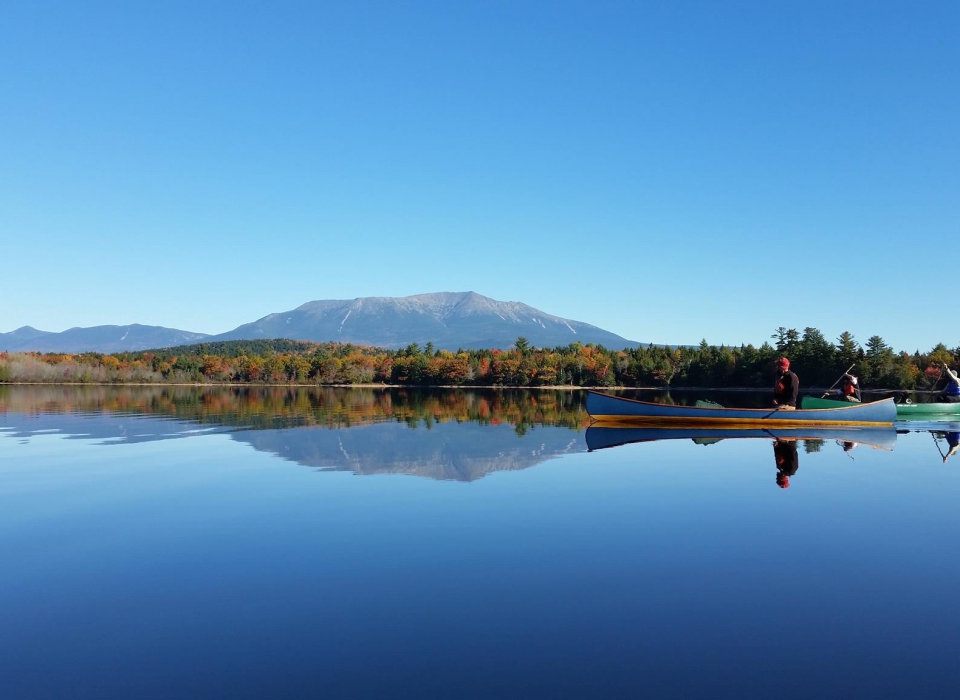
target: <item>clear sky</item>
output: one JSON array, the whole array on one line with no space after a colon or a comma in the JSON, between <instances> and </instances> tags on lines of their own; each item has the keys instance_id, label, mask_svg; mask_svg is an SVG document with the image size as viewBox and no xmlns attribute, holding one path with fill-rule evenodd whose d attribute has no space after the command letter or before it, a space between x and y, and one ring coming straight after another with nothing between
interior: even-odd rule
<instances>
[{"instance_id":1,"label":"clear sky","mask_svg":"<svg viewBox=\"0 0 960 700\"><path fill-rule=\"evenodd\" d=\"M960 2L494 2L231 2L10 2L0 12L0 330L141 323L215 334L311 300L469 290L592 324L642 342L760 344L779 326L819 328L831 341L847 329L862 343L878 334L897 350L928 350L938 341L960 346Z\"/></svg>"}]
</instances>

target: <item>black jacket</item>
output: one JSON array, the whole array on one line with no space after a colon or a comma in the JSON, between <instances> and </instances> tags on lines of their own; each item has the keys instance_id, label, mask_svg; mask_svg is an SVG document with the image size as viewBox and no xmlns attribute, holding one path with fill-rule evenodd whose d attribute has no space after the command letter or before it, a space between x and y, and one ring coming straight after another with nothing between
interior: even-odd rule
<instances>
[{"instance_id":1,"label":"black jacket","mask_svg":"<svg viewBox=\"0 0 960 700\"><path fill-rule=\"evenodd\" d=\"M799 384L799 380L797 375L791 371L786 371L779 374L775 380L774 391L774 400L781 406L787 405L796 406L798 396Z\"/></svg>"}]
</instances>

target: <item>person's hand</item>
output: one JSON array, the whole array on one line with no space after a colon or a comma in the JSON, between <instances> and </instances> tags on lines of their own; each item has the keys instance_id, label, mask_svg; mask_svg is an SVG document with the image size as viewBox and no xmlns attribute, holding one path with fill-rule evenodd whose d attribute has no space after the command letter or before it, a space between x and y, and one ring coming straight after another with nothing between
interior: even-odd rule
<instances>
[{"instance_id":1,"label":"person's hand","mask_svg":"<svg viewBox=\"0 0 960 700\"><path fill-rule=\"evenodd\" d=\"M773 400L773 405L775 406L779 405L778 404L777 400Z\"/></svg>"}]
</instances>

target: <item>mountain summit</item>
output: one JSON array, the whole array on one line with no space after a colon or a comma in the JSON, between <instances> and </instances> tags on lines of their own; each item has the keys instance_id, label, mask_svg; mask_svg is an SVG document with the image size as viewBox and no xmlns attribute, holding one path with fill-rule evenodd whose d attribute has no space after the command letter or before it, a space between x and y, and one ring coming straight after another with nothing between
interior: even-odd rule
<instances>
[{"instance_id":1,"label":"mountain summit","mask_svg":"<svg viewBox=\"0 0 960 700\"><path fill-rule=\"evenodd\" d=\"M291 311L272 314L211 339L220 340L279 338L318 341L335 341L397 349L415 342L422 345L431 342L439 349L510 348L521 335L534 346L551 347L577 342L602 344L612 348L635 347L640 344L586 323L566 319L549 314L519 302L502 302L471 292L454 293L444 292L401 297L366 297L349 300L325 300L308 302Z\"/></svg>"}]
</instances>

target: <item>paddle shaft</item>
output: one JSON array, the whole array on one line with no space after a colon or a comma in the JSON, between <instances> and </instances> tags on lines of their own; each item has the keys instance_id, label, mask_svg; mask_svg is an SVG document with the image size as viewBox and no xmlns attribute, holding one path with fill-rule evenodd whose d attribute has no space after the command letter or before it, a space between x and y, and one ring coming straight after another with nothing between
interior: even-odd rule
<instances>
[{"instance_id":1,"label":"paddle shaft","mask_svg":"<svg viewBox=\"0 0 960 700\"><path fill-rule=\"evenodd\" d=\"M944 457L944 453L942 451L939 446L939 443L936 436L933 432L931 432L931 436L932 436L939 452L942 458Z\"/></svg>"},{"instance_id":2,"label":"paddle shaft","mask_svg":"<svg viewBox=\"0 0 960 700\"><path fill-rule=\"evenodd\" d=\"M778 411L782 408L779 404L777 407L776 407L771 411L767 414L762 417L761 420L769 418L772 415Z\"/></svg>"}]
</instances>

